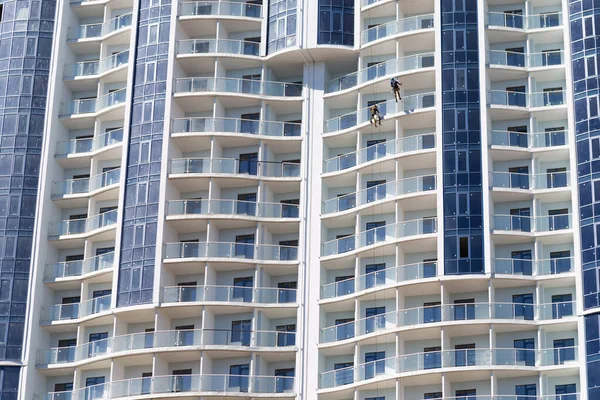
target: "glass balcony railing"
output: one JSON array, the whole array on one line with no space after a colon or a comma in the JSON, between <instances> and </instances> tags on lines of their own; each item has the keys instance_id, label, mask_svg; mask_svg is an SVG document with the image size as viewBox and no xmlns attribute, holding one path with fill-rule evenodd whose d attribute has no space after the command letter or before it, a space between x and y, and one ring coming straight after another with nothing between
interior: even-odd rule
<instances>
[{"instance_id":1,"label":"glass balcony railing","mask_svg":"<svg viewBox=\"0 0 600 400\"><path fill-rule=\"evenodd\" d=\"M574 261L573 257L559 257L555 258L534 260L523 259L503 258L493 259L494 273L499 274L534 276L538 276L555 275L565 273L569 273L574 271Z\"/></svg>"},{"instance_id":2,"label":"glass balcony railing","mask_svg":"<svg viewBox=\"0 0 600 400\"><path fill-rule=\"evenodd\" d=\"M361 292L372 288L386 286L392 286L398 283L421 279L437 277L437 262L433 261L398 266L385 269L336 282L326 284L321 286L321 299L327 299L339 297Z\"/></svg>"},{"instance_id":3,"label":"glass balcony railing","mask_svg":"<svg viewBox=\"0 0 600 400\"><path fill-rule=\"evenodd\" d=\"M382 103L378 104L380 115L385 116L390 114L414 112L416 110L435 107L435 93L432 92L428 93L424 93L404 96L401 102L396 103L393 99L388 100ZM325 120L324 133L329 133L341 130L352 128L369 121L371 117L370 106L360 110Z\"/></svg>"},{"instance_id":4,"label":"glass balcony railing","mask_svg":"<svg viewBox=\"0 0 600 400\"><path fill-rule=\"evenodd\" d=\"M122 142L123 138L123 128L112 130L101 135L90 138L76 139L58 142L55 154L55 157L65 157L72 155L87 153L101 149Z\"/></svg>"},{"instance_id":5,"label":"glass balcony railing","mask_svg":"<svg viewBox=\"0 0 600 400\"><path fill-rule=\"evenodd\" d=\"M249 216L265 218L299 218L299 205L280 203L256 202L233 200L174 200L167 203L167 215L171 216L178 215L228 215Z\"/></svg>"},{"instance_id":6,"label":"glass balcony railing","mask_svg":"<svg viewBox=\"0 0 600 400\"><path fill-rule=\"evenodd\" d=\"M278 137L297 137L301 135L301 124L292 122L270 121L265 121L235 118L214 118L192 117L190 118L178 118L173 120L173 133L192 133L215 132L237 133L250 134Z\"/></svg>"},{"instance_id":7,"label":"glass balcony railing","mask_svg":"<svg viewBox=\"0 0 600 400\"><path fill-rule=\"evenodd\" d=\"M433 217L400 222L378 227L361 232L356 235L349 235L345 237L325 242L322 248L322 256L329 256L341 254L375 244L396 241L394 240L421 235L432 234L437 232L437 218Z\"/></svg>"},{"instance_id":8,"label":"glass balcony railing","mask_svg":"<svg viewBox=\"0 0 600 400\"><path fill-rule=\"evenodd\" d=\"M114 91L97 98L89 99L80 99L61 103L60 112L60 117L67 117L73 115L86 114L99 112L107 108L121 104L125 104L127 88L123 88Z\"/></svg>"},{"instance_id":9,"label":"glass balcony railing","mask_svg":"<svg viewBox=\"0 0 600 400\"><path fill-rule=\"evenodd\" d=\"M129 50L125 50L100 60L77 62L79 63L72 64L65 66L64 75L64 79L73 79L79 77L95 76L117 68L124 65L128 64L129 60Z\"/></svg>"},{"instance_id":10,"label":"glass balcony railing","mask_svg":"<svg viewBox=\"0 0 600 400\"><path fill-rule=\"evenodd\" d=\"M490 65L497 65L517 67L527 67L531 68L538 67L542 67L564 65L564 52L561 50L554 50L537 53L527 53L499 50L491 50L488 54Z\"/></svg>"},{"instance_id":11,"label":"glass balcony railing","mask_svg":"<svg viewBox=\"0 0 600 400\"><path fill-rule=\"evenodd\" d=\"M89 24L81 25L75 28L69 28L67 38L70 41L75 41L83 39L99 38L122 29L131 27L132 21L132 14L128 13L114 18L106 22L102 23Z\"/></svg>"},{"instance_id":12,"label":"glass balcony railing","mask_svg":"<svg viewBox=\"0 0 600 400\"><path fill-rule=\"evenodd\" d=\"M184 17L191 16L208 16L212 15L238 17L257 18L257 19L261 18L262 12L262 5L243 2L215 1L186 1L181 3L180 7L180 16Z\"/></svg>"},{"instance_id":13,"label":"glass balcony railing","mask_svg":"<svg viewBox=\"0 0 600 400\"><path fill-rule=\"evenodd\" d=\"M263 347L290 347L295 346L295 332L249 330L203 329L197 330L174 330L137 333L113 337L86 343L80 346L62 347L40 350L38 352L37 365L51 365L77 362L105 355L142 350L205 345Z\"/></svg>"},{"instance_id":14,"label":"glass balcony railing","mask_svg":"<svg viewBox=\"0 0 600 400\"><path fill-rule=\"evenodd\" d=\"M89 218L66 220L58 222L50 223L48 235L50 239L57 239L63 236L84 234L89 233L95 230L116 225L117 222L118 210L113 210L96 215Z\"/></svg>"},{"instance_id":15,"label":"glass balcony railing","mask_svg":"<svg viewBox=\"0 0 600 400\"><path fill-rule=\"evenodd\" d=\"M434 14L425 14L406 18L375 26L361 32L361 42L363 45L374 41L383 38L398 34L434 28Z\"/></svg>"},{"instance_id":16,"label":"glass balcony railing","mask_svg":"<svg viewBox=\"0 0 600 400\"><path fill-rule=\"evenodd\" d=\"M490 12L487 14L488 26L493 27L501 27L519 29L540 29L557 27L563 24L561 12L556 11L539 14L529 15L516 14L507 12Z\"/></svg>"},{"instance_id":17,"label":"glass balcony railing","mask_svg":"<svg viewBox=\"0 0 600 400\"><path fill-rule=\"evenodd\" d=\"M250 56L260 56L260 42L247 41L241 40L219 39L190 39L186 40L181 40L177 42L177 55L190 54L228 54Z\"/></svg>"},{"instance_id":18,"label":"glass balcony railing","mask_svg":"<svg viewBox=\"0 0 600 400\"><path fill-rule=\"evenodd\" d=\"M110 309L111 301L111 294L77 303L65 304L60 304L47 307L42 307L41 318L41 322L44 323L82 318L102 312Z\"/></svg>"},{"instance_id":19,"label":"glass balcony railing","mask_svg":"<svg viewBox=\"0 0 600 400\"><path fill-rule=\"evenodd\" d=\"M327 389L342 386L357 382L361 382L380 377L394 377L398 374L418 371L433 370L444 368L477 367L483 366L510 367L530 367L565 364L560 360L568 358L572 355L576 358L577 348L565 348L543 349L542 350L509 348L505 349L491 348L460 349L447 351L435 351L402 355L378 360L345 368L328 371L320 374L320 389Z\"/></svg>"},{"instance_id":20,"label":"glass balcony railing","mask_svg":"<svg viewBox=\"0 0 600 400\"><path fill-rule=\"evenodd\" d=\"M434 53L423 53L403 57L382 62L372 66L344 76L331 80L327 84L327 93L331 93L352 88L358 85L389 75L396 76L399 74L417 69L432 67L434 66Z\"/></svg>"},{"instance_id":21,"label":"glass balcony railing","mask_svg":"<svg viewBox=\"0 0 600 400\"><path fill-rule=\"evenodd\" d=\"M500 303L477 303L428 306L392 311L346 323L327 327L321 330L321 343L331 343L380 331L388 331L398 328L421 325L439 322L494 319L515 321L520 320L543 321L558 320L565 317L574 316L575 302L560 302L544 304Z\"/></svg>"},{"instance_id":22,"label":"glass balcony railing","mask_svg":"<svg viewBox=\"0 0 600 400\"><path fill-rule=\"evenodd\" d=\"M554 90L535 93L530 93L500 90L493 90L488 92L489 100L489 104L494 105L529 108L538 107L547 107L563 105L565 100L566 92L563 90Z\"/></svg>"},{"instance_id":23,"label":"glass balcony railing","mask_svg":"<svg viewBox=\"0 0 600 400\"><path fill-rule=\"evenodd\" d=\"M406 137L380 143L375 145L360 149L359 151L343 154L329 159L324 162L324 173L330 173L339 171L389 156L416 151L435 148L435 134L431 133Z\"/></svg>"},{"instance_id":24,"label":"glass balcony railing","mask_svg":"<svg viewBox=\"0 0 600 400\"><path fill-rule=\"evenodd\" d=\"M121 171L120 168L117 168L89 178L71 179L64 181L57 181L53 182L51 198L59 198L71 195L85 194L119 183Z\"/></svg>"},{"instance_id":25,"label":"glass balcony railing","mask_svg":"<svg viewBox=\"0 0 600 400\"><path fill-rule=\"evenodd\" d=\"M280 304L285 303L296 303L296 289L272 288L265 287L261 288L251 287L227 286L175 286L163 288L163 303L199 302L203 301L207 302L242 303Z\"/></svg>"},{"instance_id":26,"label":"glass balcony railing","mask_svg":"<svg viewBox=\"0 0 600 400\"><path fill-rule=\"evenodd\" d=\"M189 78L180 78L175 80L175 93L210 92L221 92L282 97L297 97L302 95L302 85L294 83L265 81L236 78L193 77Z\"/></svg>"},{"instance_id":27,"label":"glass balcony railing","mask_svg":"<svg viewBox=\"0 0 600 400\"><path fill-rule=\"evenodd\" d=\"M340 212L352 209L372 202L395 199L400 196L436 190L436 179L435 175L429 175L427 176L420 176L402 179L392 182L388 182L374 186L352 193L347 194L330 199L323 202L322 210L323 214L328 214Z\"/></svg>"},{"instance_id":28,"label":"glass balcony railing","mask_svg":"<svg viewBox=\"0 0 600 400\"><path fill-rule=\"evenodd\" d=\"M258 245L245 243L225 242L181 242L179 243L169 243L165 244L165 259L215 258L242 259L268 261L298 261L298 248L294 246L266 245Z\"/></svg>"},{"instance_id":29,"label":"glass balcony railing","mask_svg":"<svg viewBox=\"0 0 600 400\"><path fill-rule=\"evenodd\" d=\"M492 187L497 188L505 188L531 190L539 190L561 188L565 188L570 186L570 171L561 171L559 172L550 172L538 174L525 174L509 172L492 172L491 175Z\"/></svg>"},{"instance_id":30,"label":"glass balcony railing","mask_svg":"<svg viewBox=\"0 0 600 400\"><path fill-rule=\"evenodd\" d=\"M147 377L111 382L111 398L116 398L148 395L152 394L157 395L171 393L188 393L208 392L229 393L262 393L266 394L289 393L294 393L294 377L262 376L238 375L221 375L204 374L200 375L180 375Z\"/></svg>"},{"instance_id":31,"label":"glass balcony railing","mask_svg":"<svg viewBox=\"0 0 600 400\"><path fill-rule=\"evenodd\" d=\"M543 148L561 146L567 145L568 141L568 135L566 131L562 130L553 130L545 132L533 133L527 133L503 131L495 130L491 132L491 142L492 146L502 146L524 148Z\"/></svg>"},{"instance_id":32,"label":"glass balcony railing","mask_svg":"<svg viewBox=\"0 0 600 400\"><path fill-rule=\"evenodd\" d=\"M97 256L82 260L61 262L54 264L46 264L45 268L44 279L45 282L50 282L60 278L79 277L91 273L112 268L114 265L114 252L109 252Z\"/></svg>"},{"instance_id":33,"label":"glass balcony railing","mask_svg":"<svg viewBox=\"0 0 600 400\"><path fill-rule=\"evenodd\" d=\"M247 175L274 178L282 178L287 177L292 178L296 178L300 177L300 164L287 162L278 162L247 160L234 159L228 158L186 158L171 160L171 174L226 174Z\"/></svg>"},{"instance_id":34,"label":"glass balcony railing","mask_svg":"<svg viewBox=\"0 0 600 400\"><path fill-rule=\"evenodd\" d=\"M550 215L534 217L518 215L494 215L494 230L501 231L526 232L530 232L534 233L538 232L550 232L564 230L572 228L572 218L571 214L559 214L555 215Z\"/></svg>"}]
</instances>

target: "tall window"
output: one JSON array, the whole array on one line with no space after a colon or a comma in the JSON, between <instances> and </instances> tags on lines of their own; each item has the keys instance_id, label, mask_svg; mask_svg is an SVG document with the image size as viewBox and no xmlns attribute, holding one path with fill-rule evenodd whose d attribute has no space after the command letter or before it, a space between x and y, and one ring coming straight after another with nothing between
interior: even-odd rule
<instances>
[{"instance_id":1,"label":"tall window","mask_svg":"<svg viewBox=\"0 0 600 400\"><path fill-rule=\"evenodd\" d=\"M268 45L267 52L272 53L281 49L296 45L297 21L297 0L269 0L269 7L268 34Z\"/></svg>"},{"instance_id":2,"label":"tall window","mask_svg":"<svg viewBox=\"0 0 600 400\"><path fill-rule=\"evenodd\" d=\"M354 0L319 0L319 29L318 44L330 44L354 46Z\"/></svg>"}]
</instances>

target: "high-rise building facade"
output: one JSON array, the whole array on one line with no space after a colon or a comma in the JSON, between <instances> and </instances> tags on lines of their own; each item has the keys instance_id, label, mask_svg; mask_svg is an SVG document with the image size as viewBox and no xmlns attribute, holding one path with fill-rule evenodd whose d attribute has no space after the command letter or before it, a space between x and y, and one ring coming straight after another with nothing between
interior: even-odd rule
<instances>
[{"instance_id":1,"label":"high-rise building facade","mask_svg":"<svg viewBox=\"0 0 600 400\"><path fill-rule=\"evenodd\" d=\"M198 398L361 400L600 400L600 0L208 0L13 0L0 2L0 311L0 396L5 400L68 400Z\"/></svg>"}]
</instances>

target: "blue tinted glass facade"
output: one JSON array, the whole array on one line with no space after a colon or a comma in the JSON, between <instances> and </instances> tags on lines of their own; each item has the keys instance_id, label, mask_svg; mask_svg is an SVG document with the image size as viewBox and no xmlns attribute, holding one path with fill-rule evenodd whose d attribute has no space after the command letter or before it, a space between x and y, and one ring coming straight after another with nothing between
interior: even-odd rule
<instances>
[{"instance_id":1,"label":"blue tinted glass facade","mask_svg":"<svg viewBox=\"0 0 600 400\"><path fill-rule=\"evenodd\" d=\"M600 29L600 1L570 0L569 6L573 78L576 146L577 152L579 198L582 254L584 308L587 309L600 306L599 288L600 248L600 199L600 118L596 115L589 115L588 103L598 100L598 60L600 60L600 41L595 30Z\"/></svg>"},{"instance_id":2,"label":"blue tinted glass facade","mask_svg":"<svg viewBox=\"0 0 600 400\"><path fill-rule=\"evenodd\" d=\"M483 231L480 110L479 85L479 63L477 9L477 0L443 0L441 4L442 58L442 116L444 223L444 266L445 274L484 273L483 256Z\"/></svg>"},{"instance_id":3,"label":"blue tinted glass facade","mask_svg":"<svg viewBox=\"0 0 600 400\"><path fill-rule=\"evenodd\" d=\"M22 352L23 340L36 204L44 125L56 2L51 0L36 1L4 1L3 6L0 40L0 272L0 360L20 360ZM6 368L2 371L4 379L9 377L15 390L18 383L19 368L12 369Z\"/></svg>"},{"instance_id":4,"label":"blue tinted glass facade","mask_svg":"<svg viewBox=\"0 0 600 400\"><path fill-rule=\"evenodd\" d=\"M354 0L319 0L319 21L318 44L329 44L354 46Z\"/></svg>"},{"instance_id":5,"label":"blue tinted glass facade","mask_svg":"<svg viewBox=\"0 0 600 400\"><path fill-rule=\"evenodd\" d=\"M134 78L133 100L127 161L127 174L125 188L125 198L118 284L117 307L126 306L152 302L154 271L156 263L156 251L160 177L164 124L168 54L169 50L170 20L172 5L170 0L140 0L139 20Z\"/></svg>"},{"instance_id":6,"label":"blue tinted glass facade","mask_svg":"<svg viewBox=\"0 0 600 400\"><path fill-rule=\"evenodd\" d=\"M586 352L588 391L588 399L595 399L600 398L600 318L600 314L593 314L585 317Z\"/></svg>"},{"instance_id":7,"label":"blue tinted glass facade","mask_svg":"<svg viewBox=\"0 0 600 400\"><path fill-rule=\"evenodd\" d=\"M269 54L282 49L295 46L297 42L296 38L297 30L297 0L270 0L268 3L268 10L267 53Z\"/></svg>"}]
</instances>

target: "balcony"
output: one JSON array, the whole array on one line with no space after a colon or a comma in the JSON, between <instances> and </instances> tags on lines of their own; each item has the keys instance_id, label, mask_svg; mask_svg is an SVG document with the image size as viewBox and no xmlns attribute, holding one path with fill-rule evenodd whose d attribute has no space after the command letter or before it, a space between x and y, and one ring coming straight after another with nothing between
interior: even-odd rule
<instances>
[{"instance_id":1,"label":"balcony","mask_svg":"<svg viewBox=\"0 0 600 400\"><path fill-rule=\"evenodd\" d=\"M296 302L296 289L273 288L265 287L261 288L230 286L212 286L184 286L164 287L162 293L162 303L210 302L233 303L270 304L288 304Z\"/></svg>"},{"instance_id":2,"label":"balcony","mask_svg":"<svg viewBox=\"0 0 600 400\"><path fill-rule=\"evenodd\" d=\"M53 282L65 278L78 278L100 271L105 271L113 268L114 264L114 252L110 252L82 260L61 262L54 264L47 264L45 268L44 278L44 282Z\"/></svg>"},{"instance_id":3,"label":"balcony","mask_svg":"<svg viewBox=\"0 0 600 400\"><path fill-rule=\"evenodd\" d=\"M119 129L115 129L98 136L92 138L76 139L65 141L57 142L57 147L55 153L55 158L65 158L71 156L76 156L83 155L87 153L95 152L118 143L122 143L123 137L123 128Z\"/></svg>"},{"instance_id":4,"label":"balcony","mask_svg":"<svg viewBox=\"0 0 600 400\"><path fill-rule=\"evenodd\" d=\"M72 80L82 78L97 77L107 72L128 64L129 60L129 50L125 50L100 60L79 62L65 66L64 74L63 76L65 80ZM125 75L123 80L127 80Z\"/></svg>"},{"instance_id":5,"label":"balcony","mask_svg":"<svg viewBox=\"0 0 600 400\"><path fill-rule=\"evenodd\" d=\"M566 94L565 90L557 90L535 93L516 92L503 90L493 90L488 93L489 96L488 103L494 106L504 106L524 108L528 108L551 107L564 105Z\"/></svg>"},{"instance_id":6,"label":"balcony","mask_svg":"<svg viewBox=\"0 0 600 400\"><path fill-rule=\"evenodd\" d=\"M171 160L170 171L171 175L198 174L222 174L237 175L241 177L253 176L267 178L300 178L300 164L287 162L251 161L228 158L183 158Z\"/></svg>"},{"instance_id":7,"label":"balcony","mask_svg":"<svg viewBox=\"0 0 600 400\"><path fill-rule=\"evenodd\" d=\"M294 246L264 245L260 245L230 242L182 242L180 243L169 243L165 244L165 260L169 260L174 261L179 260L205 258L221 258L228 261L235 260L245 260L264 261L268 262L275 261L284 261L297 262L298 258L298 248Z\"/></svg>"},{"instance_id":8,"label":"balcony","mask_svg":"<svg viewBox=\"0 0 600 400\"><path fill-rule=\"evenodd\" d=\"M496 146L509 147L516 150L525 149L541 149L555 147L566 146L568 143L568 136L567 132L563 130L533 133L525 133L493 130L491 133L491 145Z\"/></svg>"},{"instance_id":9,"label":"balcony","mask_svg":"<svg viewBox=\"0 0 600 400\"><path fill-rule=\"evenodd\" d=\"M90 361L101 356L116 355L133 352L146 352L161 349L171 351L175 348L209 346L242 346L251 348L260 347L269 347L276 348L286 351L295 351L295 332L248 330L204 329L196 330L173 330L137 333L113 337L91 342L78 346L53 348L38 351L37 362L37 368L70 363Z\"/></svg>"},{"instance_id":10,"label":"balcony","mask_svg":"<svg viewBox=\"0 0 600 400\"><path fill-rule=\"evenodd\" d=\"M71 179L64 181L54 181L52 187L52 191L51 195L52 199L59 199L76 195L89 195L93 192L106 188L110 186L119 184L121 172L120 168L117 168L89 178L75 179Z\"/></svg>"},{"instance_id":11,"label":"balcony","mask_svg":"<svg viewBox=\"0 0 600 400\"><path fill-rule=\"evenodd\" d=\"M114 210L99 214L98 214L89 218L66 220L58 222L50 223L48 235L49 240L58 240L65 237L76 235L80 235L89 234L96 230L104 228L114 228L117 222L118 210Z\"/></svg>"},{"instance_id":12,"label":"balcony","mask_svg":"<svg viewBox=\"0 0 600 400\"><path fill-rule=\"evenodd\" d=\"M208 55L225 54L258 57L260 49L260 43L250 41L223 39L190 39L186 40L181 40L177 42L177 55L191 55L210 54Z\"/></svg>"},{"instance_id":13,"label":"balcony","mask_svg":"<svg viewBox=\"0 0 600 400\"><path fill-rule=\"evenodd\" d=\"M547 51L539 53L523 53L499 50L491 50L488 55L489 57L489 64L492 66L502 66L524 68L537 68L557 66L564 66L564 52L561 50Z\"/></svg>"},{"instance_id":14,"label":"balcony","mask_svg":"<svg viewBox=\"0 0 600 400\"><path fill-rule=\"evenodd\" d=\"M438 351L410 354L387 358L346 368L329 371L320 374L320 389L329 389L365 381L376 378L396 378L399 374L430 371L438 373L441 368L484 367L500 369L529 368L536 370L540 367L559 366L569 362L574 362L577 369L577 348L531 349L519 349L509 348L505 349L491 348Z\"/></svg>"},{"instance_id":15,"label":"balcony","mask_svg":"<svg viewBox=\"0 0 600 400\"><path fill-rule=\"evenodd\" d=\"M97 39L108 35L119 30L131 27L132 21L132 13L121 15L106 22L100 23L81 25L76 28L69 28L68 32L67 39L70 42L78 41L86 39Z\"/></svg>"},{"instance_id":16,"label":"balcony","mask_svg":"<svg viewBox=\"0 0 600 400\"><path fill-rule=\"evenodd\" d=\"M181 3L180 13L180 17L206 16L242 17L260 19L262 15L262 5L243 2L213 1L187 1Z\"/></svg>"},{"instance_id":17,"label":"balcony","mask_svg":"<svg viewBox=\"0 0 600 400\"><path fill-rule=\"evenodd\" d=\"M41 324L47 324L59 321L66 321L84 318L90 316L109 310L111 305L111 295L104 296L91 299L79 303L63 304L59 304L47 307L42 307L41 316Z\"/></svg>"},{"instance_id":18,"label":"balcony","mask_svg":"<svg viewBox=\"0 0 600 400\"><path fill-rule=\"evenodd\" d=\"M487 15L487 23L489 27L500 28L508 28L518 30L525 30L544 29L560 27L563 23L562 18L562 13L558 11L525 16L518 14L513 14L505 12L489 12Z\"/></svg>"},{"instance_id":19,"label":"balcony","mask_svg":"<svg viewBox=\"0 0 600 400\"><path fill-rule=\"evenodd\" d=\"M401 102L396 103L393 99L388 100L382 103L378 104L379 110L381 115L389 119L386 114L413 113L417 110L427 109L435 107L435 92L424 93L404 96ZM349 113L326 120L324 126L324 134L357 127L359 125L369 122L371 116L369 106L356 112Z\"/></svg>"},{"instance_id":20,"label":"balcony","mask_svg":"<svg viewBox=\"0 0 600 400\"><path fill-rule=\"evenodd\" d=\"M191 118L178 118L174 119L172 133L175 134L204 133L225 133L248 134L269 137L297 137L301 136L301 124L292 122L270 121L260 121L237 118L211 118L193 117Z\"/></svg>"},{"instance_id":21,"label":"balcony","mask_svg":"<svg viewBox=\"0 0 600 400\"><path fill-rule=\"evenodd\" d=\"M501 258L493 259L493 270L495 274L526 276L550 276L574 272L574 261L573 257L559 257L557 258L531 260L523 259Z\"/></svg>"},{"instance_id":22,"label":"balcony","mask_svg":"<svg viewBox=\"0 0 600 400\"><path fill-rule=\"evenodd\" d=\"M571 229L572 227L572 214L558 214L556 215L549 215L536 217L516 215L494 215L494 231L506 232L529 233L549 233Z\"/></svg>"},{"instance_id":23,"label":"balcony","mask_svg":"<svg viewBox=\"0 0 600 400\"><path fill-rule=\"evenodd\" d=\"M434 53L423 53L390 60L358 71L329 81L326 86L326 93L333 93L350 89L363 84L388 76L394 76L419 69L426 68L430 68L434 67Z\"/></svg>"},{"instance_id":24,"label":"balcony","mask_svg":"<svg viewBox=\"0 0 600 400\"><path fill-rule=\"evenodd\" d=\"M443 322L458 322L465 324L469 321L486 324L493 320L509 324L543 321L560 320L564 318L574 316L575 302L562 302L543 304L495 303L474 303L468 304L420 307L394 311L360 319L355 321L323 328L320 335L321 343L332 343L379 332L388 332L402 328L411 327L415 329L425 327L429 324Z\"/></svg>"},{"instance_id":25,"label":"balcony","mask_svg":"<svg viewBox=\"0 0 600 400\"><path fill-rule=\"evenodd\" d=\"M399 222L363 231L356 235L351 235L341 238L325 242L322 247L322 257L334 256L361 249L372 245L379 244L392 243L397 240L410 238L414 239L418 236L433 234L437 233L437 218L424 218L408 221Z\"/></svg>"},{"instance_id":26,"label":"balcony","mask_svg":"<svg viewBox=\"0 0 600 400\"><path fill-rule=\"evenodd\" d=\"M97 98L89 99L81 99L68 102L62 102L61 104L59 117L65 118L77 115L98 113L108 108L122 104L126 101L126 96L127 88L122 88L106 94Z\"/></svg>"},{"instance_id":27,"label":"balcony","mask_svg":"<svg viewBox=\"0 0 600 400\"><path fill-rule=\"evenodd\" d=\"M174 200L167 203L167 216L172 217L176 216L180 218L186 216L212 216L216 215L278 219L292 219L299 218L299 206L291 204L262 202L254 202L235 200Z\"/></svg>"},{"instance_id":28,"label":"balcony","mask_svg":"<svg viewBox=\"0 0 600 400\"><path fill-rule=\"evenodd\" d=\"M214 93L231 93L252 95L259 96L284 97L302 97L302 85L293 83L253 80L236 78L191 77L193 78L182 78L176 79L174 93L196 93L201 92Z\"/></svg>"},{"instance_id":29,"label":"balcony","mask_svg":"<svg viewBox=\"0 0 600 400\"><path fill-rule=\"evenodd\" d=\"M562 172L558 172L535 174L525 174L509 172L491 172L491 186L495 189L506 189L529 190L533 191L538 190L564 189L570 187L571 183L569 170Z\"/></svg>"},{"instance_id":30,"label":"balcony","mask_svg":"<svg viewBox=\"0 0 600 400\"><path fill-rule=\"evenodd\" d=\"M322 285L321 290L321 299L332 299L353 294L359 294L370 289L388 287L392 287L405 282L409 282L422 279L433 278L437 276L437 262L427 262L403 265L389 268L332 283Z\"/></svg>"},{"instance_id":31,"label":"balcony","mask_svg":"<svg viewBox=\"0 0 600 400\"><path fill-rule=\"evenodd\" d=\"M436 175L430 175L428 176L420 176L402 179L394 182L388 182L374 186L352 193L330 199L323 202L322 210L323 214L328 214L337 213L363 206L373 202L382 202L388 200L394 200L401 196L418 195L422 195L429 191L434 191L436 188Z\"/></svg>"},{"instance_id":32,"label":"balcony","mask_svg":"<svg viewBox=\"0 0 600 400\"><path fill-rule=\"evenodd\" d=\"M435 134L431 133L400 138L360 149L359 151L343 154L329 159L324 162L324 173L331 173L340 171L365 164L382 158L424 150L435 149Z\"/></svg>"},{"instance_id":33,"label":"balcony","mask_svg":"<svg viewBox=\"0 0 600 400\"><path fill-rule=\"evenodd\" d=\"M387 23L362 31L361 36L361 43L363 46L367 44L383 38L406 33L412 33L434 28L434 14L426 14L397 20Z\"/></svg>"}]
</instances>

